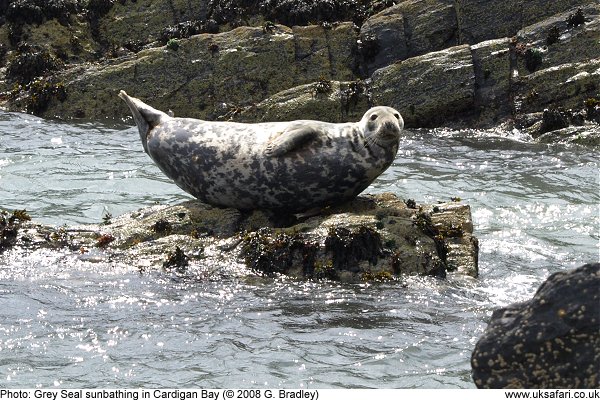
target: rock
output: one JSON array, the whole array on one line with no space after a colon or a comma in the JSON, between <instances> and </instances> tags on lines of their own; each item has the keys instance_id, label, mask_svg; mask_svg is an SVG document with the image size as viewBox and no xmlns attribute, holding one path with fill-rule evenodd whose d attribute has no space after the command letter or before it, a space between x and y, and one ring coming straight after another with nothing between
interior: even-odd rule
<instances>
[{"instance_id":1,"label":"rock","mask_svg":"<svg viewBox=\"0 0 600 400\"><path fill-rule=\"evenodd\" d=\"M400 60L434 51L441 50L458 44L458 30L454 0L426 0L410 0L401 2L369 18L361 28L360 39L365 49L361 54L366 65L366 76L370 76L372 72Z\"/></svg>"},{"instance_id":2,"label":"rock","mask_svg":"<svg viewBox=\"0 0 600 400\"><path fill-rule=\"evenodd\" d=\"M543 0L525 0L522 2L521 15L522 27L531 25L549 17L553 16L578 7L584 7L588 5L593 5L598 3L594 0L557 0L550 2Z\"/></svg>"},{"instance_id":3,"label":"rock","mask_svg":"<svg viewBox=\"0 0 600 400\"><path fill-rule=\"evenodd\" d=\"M278 93L255 105L241 111L240 115L232 117L237 121L252 122L285 121L292 120L309 119L333 122L359 121L370 106L368 87L364 81L341 82L337 81L321 81L292 88Z\"/></svg>"},{"instance_id":4,"label":"rock","mask_svg":"<svg viewBox=\"0 0 600 400\"><path fill-rule=\"evenodd\" d=\"M394 62L408 58L408 49L404 29L404 19L403 14L398 6L394 6L369 18L362 26L360 32L360 40L358 48L362 75L368 77L376 70L394 63Z\"/></svg>"},{"instance_id":5,"label":"rock","mask_svg":"<svg viewBox=\"0 0 600 400\"><path fill-rule=\"evenodd\" d=\"M525 113L539 112L545 109L558 107L580 109L584 100L596 97L600 75L600 5L595 4L581 8L586 16L586 22L576 27L568 27L566 20L573 11L573 9L521 30L517 36L516 51L518 58L517 67L518 77L514 79L515 104L518 112ZM556 28L558 36L555 42L548 43L548 36L552 28Z\"/></svg>"},{"instance_id":6,"label":"rock","mask_svg":"<svg viewBox=\"0 0 600 400\"><path fill-rule=\"evenodd\" d=\"M357 36L352 23L346 22L326 27L321 25L296 26L291 29L294 36L295 50L294 54L295 66L298 76L312 76L314 80L321 78L340 80L352 80L356 77L354 73L355 63L354 58Z\"/></svg>"},{"instance_id":7,"label":"rock","mask_svg":"<svg viewBox=\"0 0 600 400\"><path fill-rule=\"evenodd\" d=\"M600 315L598 311L600 300L600 263L585 265L572 271L555 273L544 282L531 300L494 311L487 329L473 351L471 362L473 370L472 374L475 384L480 388L518 389L518 388L600 388Z\"/></svg>"},{"instance_id":8,"label":"rock","mask_svg":"<svg viewBox=\"0 0 600 400\"><path fill-rule=\"evenodd\" d=\"M456 5L457 5L458 23L460 30L460 42L463 43L475 44L483 41L497 38L513 36L521 27L521 21L518 16L522 6L523 0L457 0Z\"/></svg>"},{"instance_id":9,"label":"rock","mask_svg":"<svg viewBox=\"0 0 600 400\"><path fill-rule=\"evenodd\" d=\"M538 51L541 57L539 69L550 68L565 64L580 63L600 58L600 4L591 4L580 8L584 14L586 19L585 23L576 27L569 26L567 22L568 16L575 12L576 8L555 15L538 23L525 27L518 32L516 38L517 42L518 66L519 76L525 76L536 71L527 68L525 55L527 51ZM556 35L554 39L549 40L553 28Z\"/></svg>"},{"instance_id":10,"label":"rock","mask_svg":"<svg viewBox=\"0 0 600 400\"><path fill-rule=\"evenodd\" d=\"M61 24L58 20L54 19L49 20L39 25L20 25L16 27L12 24L8 23L0 26L0 42L7 44L12 43L12 49L16 49L19 43L24 42L43 48L47 51L52 51L54 56L59 56L64 61L72 63L76 63L89 61L97 59L97 54L101 51L101 47L94 39L88 21L81 15L75 15L71 17L69 24Z\"/></svg>"},{"instance_id":11,"label":"rock","mask_svg":"<svg viewBox=\"0 0 600 400\"><path fill-rule=\"evenodd\" d=\"M51 101L44 116L100 118L107 115L126 117L128 113L127 109L114 100L119 90L123 89L141 98L153 99L153 106L160 109L174 109L178 115L206 119L214 119L242 108L259 102L283 90L322 79L351 78L352 74L349 58L344 55L355 41L350 24L342 24L328 30L323 38L323 28L319 27L293 30L279 25L273 33L265 32L262 28L242 27L220 34L202 34L180 41L177 50L171 50L167 47L151 48L106 64L64 71L59 78L64 82L68 97L68 102ZM306 56L307 47L312 49L310 55Z\"/></svg>"},{"instance_id":12,"label":"rock","mask_svg":"<svg viewBox=\"0 0 600 400\"><path fill-rule=\"evenodd\" d=\"M459 34L458 30L456 9L454 0L411 0L401 2L398 6L403 14L405 20L404 29L407 42L408 57L412 57L425 54L434 51L442 50L456 45L461 44L458 39Z\"/></svg>"},{"instance_id":13,"label":"rock","mask_svg":"<svg viewBox=\"0 0 600 400\"><path fill-rule=\"evenodd\" d=\"M371 87L372 99L375 104L385 104L399 110L404 119L406 126L432 127L451 116L455 117L462 112L472 111L475 93L475 75L471 48L467 45L462 45L416 57L400 62L378 70L373 74Z\"/></svg>"},{"instance_id":14,"label":"rock","mask_svg":"<svg viewBox=\"0 0 600 400\"><path fill-rule=\"evenodd\" d=\"M517 97L516 101L519 113L528 113L537 112L552 107L558 107L578 109L582 107L585 99L597 97L598 83L600 79L600 58L577 63L568 63L540 70L520 78L515 82Z\"/></svg>"},{"instance_id":15,"label":"rock","mask_svg":"<svg viewBox=\"0 0 600 400\"><path fill-rule=\"evenodd\" d=\"M600 125L596 123L586 123L585 125L579 126L571 126L556 130L536 136L537 133L531 136L537 137L538 142L547 143L573 143L592 147L596 147L600 146Z\"/></svg>"},{"instance_id":16,"label":"rock","mask_svg":"<svg viewBox=\"0 0 600 400\"><path fill-rule=\"evenodd\" d=\"M145 209L110 220L107 224L56 228L27 223L21 226L16 237L6 247L14 246L28 249L55 248L65 252L65 257L73 257L144 269L170 266L176 269L211 267L216 270L238 270L246 266L248 272L270 275L282 274L304 279L329 279L352 282L371 280L387 280L406 275L431 275L441 277L453 272L475 277L478 273L477 257L479 248L473 230L469 205L451 203L411 208L392 194L361 196L346 204L326 209L321 215L298 219L294 216L276 215L260 211L242 213L238 210L215 208L196 201L190 201L174 206Z\"/></svg>"},{"instance_id":17,"label":"rock","mask_svg":"<svg viewBox=\"0 0 600 400\"><path fill-rule=\"evenodd\" d=\"M460 37L460 43L475 44L487 40L504 37L512 37L523 27L533 24L553 15L570 9L577 6L594 3L594 0L558 0L550 2L543 0L457 0L456 4Z\"/></svg>"},{"instance_id":18,"label":"rock","mask_svg":"<svg viewBox=\"0 0 600 400\"><path fill-rule=\"evenodd\" d=\"M478 123L484 125L497 124L501 118L511 114L512 108L510 96L510 80L507 78L511 75L510 46L510 39L505 38L482 42L476 45L471 46L475 76L475 88L474 103L475 109L479 112Z\"/></svg>"},{"instance_id":19,"label":"rock","mask_svg":"<svg viewBox=\"0 0 600 400\"><path fill-rule=\"evenodd\" d=\"M187 0L137 0L133 2L114 2L109 12L102 16L99 20L98 33L109 46L121 46L128 41L135 42L149 43L157 40L165 27L185 21L196 20L205 20L207 15L207 2L201 1L192 2Z\"/></svg>"},{"instance_id":20,"label":"rock","mask_svg":"<svg viewBox=\"0 0 600 400\"><path fill-rule=\"evenodd\" d=\"M334 122L357 120L372 105L388 105L399 109L408 127L435 127L442 126L487 128L524 119L520 116L558 107L580 111L584 101L597 99L600 68L600 6L595 0L484 0L446 0L364 1L326 0L291 2L287 0L217 0L206 3L183 0L159 0L72 2L65 13L53 14L51 3L40 6L29 0L18 3L26 7L0 27L0 58L8 68L0 68L0 105L12 111L27 111L46 118L129 118L128 110L114 96L122 89L150 101L155 108L175 110L176 115L211 120L228 120L248 122L299 119L316 119ZM14 73L20 56L15 42L29 40L40 54L48 54L47 67L31 71L17 83ZM600 120L600 114L592 109L580 124ZM528 130L541 137L540 123Z\"/></svg>"}]
</instances>

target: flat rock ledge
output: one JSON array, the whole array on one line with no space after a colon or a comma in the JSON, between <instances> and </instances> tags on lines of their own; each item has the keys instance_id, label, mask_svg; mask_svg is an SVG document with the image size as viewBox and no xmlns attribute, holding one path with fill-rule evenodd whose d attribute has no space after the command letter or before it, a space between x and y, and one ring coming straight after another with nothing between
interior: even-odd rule
<instances>
[{"instance_id":1,"label":"flat rock ledge","mask_svg":"<svg viewBox=\"0 0 600 400\"><path fill-rule=\"evenodd\" d=\"M600 388L600 312L598 306L600 302L600 263L587 264L569 272L559 272L552 275L542 284L531 300L516 304L494 311L487 329L472 353L473 380L479 388L512 389Z\"/></svg>"},{"instance_id":2,"label":"flat rock ledge","mask_svg":"<svg viewBox=\"0 0 600 400\"><path fill-rule=\"evenodd\" d=\"M404 201L392 194L362 195L351 202L324 210L320 215L311 217L281 216L262 211L244 212L213 207L194 200L171 206L154 206L112 219L106 218L103 224L72 227L52 227L32 223L24 211L0 214L0 252L9 257L11 251L22 253L45 249L57 249L66 257L76 257L82 260L144 270L163 269L183 274L197 271L208 276L251 272L269 276L285 275L302 279L326 279L345 282L386 281L409 275L426 275L444 278L450 272L474 277L478 276L478 241L473 232L470 206L457 202L442 203L435 205L420 205L411 200Z\"/></svg>"}]
</instances>

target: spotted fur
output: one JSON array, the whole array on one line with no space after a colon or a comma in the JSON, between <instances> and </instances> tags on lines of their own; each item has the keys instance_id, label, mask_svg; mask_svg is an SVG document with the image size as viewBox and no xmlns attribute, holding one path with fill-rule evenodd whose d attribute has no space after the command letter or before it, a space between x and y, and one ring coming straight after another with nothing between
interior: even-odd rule
<instances>
[{"instance_id":1,"label":"spotted fur","mask_svg":"<svg viewBox=\"0 0 600 400\"><path fill-rule=\"evenodd\" d=\"M174 118L145 104L122 91L119 95L129 106L134 116L144 148L159 168L181 188L202 201L212 205L242 209L276 209L292 212L299 212L351 200L370 185L393 162L398 149L403 120L397 111L388 107L374 107L367 111L359 122L336 124L309 120L247 124L228 122L212 122L186 118Z\"/></svg>"}]
</instances>

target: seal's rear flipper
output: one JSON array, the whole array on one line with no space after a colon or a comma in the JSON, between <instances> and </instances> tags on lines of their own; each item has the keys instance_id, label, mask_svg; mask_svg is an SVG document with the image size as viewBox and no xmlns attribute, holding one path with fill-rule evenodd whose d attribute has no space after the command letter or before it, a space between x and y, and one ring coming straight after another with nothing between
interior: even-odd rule
<instances>
[{"instance_id":1,"label":"seal's rear flipper","mask_svg":"<svg viewBox=\"0 0 600 400\"><path fill-rule=\"evenodd\" d=\"M138 128L144 149L147 153L147 148L146 143L147 139L147 135L151 129L170 118L172 118L165 113L155 109L136 98L128 96L125 91L121 90L118 96L126 102L132 113L135 122Z\"/></svg>"}]
</instances>

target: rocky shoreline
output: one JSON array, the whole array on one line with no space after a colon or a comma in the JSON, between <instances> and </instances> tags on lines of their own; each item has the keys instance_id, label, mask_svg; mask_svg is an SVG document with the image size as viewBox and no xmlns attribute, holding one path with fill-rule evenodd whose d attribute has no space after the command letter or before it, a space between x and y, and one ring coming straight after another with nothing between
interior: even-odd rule
<instances>
[{"instance_id":1,"label":"rocky shoreline","mask_svg":"<svg viewBox=\"0 0 600 400\"><path fill-rule=\"evenodd\" d=\"M75 119L126 118L127 110L115 97L121 88L158 108L175 110L176 115L213 120L255 121L299 119L316 119L337 122L357 119L370 105L389 105L401 111L408 127L453 127L518 129L541 141L570 141L592 145L599 145L600 95L600 6L594 0L524 1L431 0L334 2L230 1L196 2L169 0L105 0L40 2L36 0L5 1L1 3L0 50L0 105L10 111L26 111L46 118Z\"/></svg>"}]
</instances>

